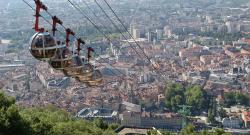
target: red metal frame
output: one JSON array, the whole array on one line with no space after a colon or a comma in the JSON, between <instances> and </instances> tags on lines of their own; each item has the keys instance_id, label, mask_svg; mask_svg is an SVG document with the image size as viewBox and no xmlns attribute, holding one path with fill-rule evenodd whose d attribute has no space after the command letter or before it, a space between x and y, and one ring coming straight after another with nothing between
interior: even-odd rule
<instances>
[{"instance_id":1,"label":"red metal frame","mask_svg":"<svg viewBox=\"0 0 250 135\"><path fill-rule=\"evenodd\" d=\"M56 25L58 24L62 25L63 23L57 16L53 16L52 19L53 23L52 24L52 28L53 36L55 36L55 32L57 31Z\"/></svg>"},{"instance_id":2,"label":"red metal frame","mask_svg":"<svg viewBox=\"0 0 250 135\"><path fill-rule=\"evenodd\" d=\"M47 11L47 7L39 0L34 0L36 5L36 11L34 17L35 15L35 19L36 18L34 27L35 31L39 32L43 32L44 30L44 28L39 28L39 22L40 12L42 8L43 10Z\"/></svg>"},{"instance_id":3,"label":"red metal frame","mask_svg":"<svg viewBox=\"0 0 250 135\"><path fill-rule=\"evenodd\" d=\"M75 36L75 34L71 29L67 28L66 31L66 46L69 47L69 43L70 41L69 36L71 35Z\"/></svg>"},{"instance_id":4,"label":"red metal frame","mask_svg":"<svg viewBox=\"0 0 250 135\"><path fill-rule=\"evenodd\" d=\"M92 59L91 52L95 52L93 48L89 47L87 48L88 50L88 57L87 55L88 59L88 63L90 60L91 57Z\"/></svg>"},{"instance_id":5,"label":"red metal frame","mask_svg":"<svg viewBox=\"0 0 250 135\"><path fill-rule=\"evenodd\" d=\"M80 45L82 44L86 44L85 43L80 37L78 40L77 38L77 47L76 51L77 49L77 54L80 55L80 51L82 50Z\"/></svg>"}]
</instances>

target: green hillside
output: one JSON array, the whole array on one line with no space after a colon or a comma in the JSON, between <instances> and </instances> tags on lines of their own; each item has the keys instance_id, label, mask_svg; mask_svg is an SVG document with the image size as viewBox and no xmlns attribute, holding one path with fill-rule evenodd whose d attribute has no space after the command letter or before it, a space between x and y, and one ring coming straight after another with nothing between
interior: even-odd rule
<instances>
[{"instance_id":1,"label":"green hillside","mask_svg":"<svg viewBox=\"0 0 250 135\"><path fill-rule=\"evenodd\" d=\"M111 128L106 124L101 121L103 120L98 119L92 122L90 122L83 120L75 119L70 115L68 113L51 106L44 108L32 108L26 109L20 108L15 105L15 101L13 98L5 96L3 93L0 93L0 135L113 135L115 134Z\"/></svg>"}]
</instances>

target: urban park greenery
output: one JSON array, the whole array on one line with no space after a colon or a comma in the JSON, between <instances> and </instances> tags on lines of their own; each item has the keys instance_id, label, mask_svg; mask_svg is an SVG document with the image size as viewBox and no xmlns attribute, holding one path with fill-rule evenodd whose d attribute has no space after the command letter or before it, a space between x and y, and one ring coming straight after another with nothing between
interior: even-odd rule
<instances>
[{"instance_id":1,"label":"urban park greenery","mask_svg":"<svg viewBox=\"0 0 250 135\"><path fill-rule=\"evenodd\" d=\"M203 111L207 111L209 107L210 99L211 97L204 91L202 89L199 85L194 85L185 87L181 84L175 83L168 83L166 84L165 93L165 103L166 107L175 112L179 112L177 111L181 108L178 106L185 105L190 106L192 114L198 114L202 112Z\"/></svg>"},{"instance_id":2,"label":"urban park greenery","mask_svg":"<svg viewBox=\"0 0 250 135\"><path fill-rule=\"evenodd\" d=\"M248 106L249 104L249 99L250 101L249 95L243 94L244 93L232 92L228 92L230 93L225 93L224 96L224 101L223 106L228 107L236 105L243 105Z\"/></svg>"},{"instance_id":3,"label":"urban park greenery","mask_svg":"<svg viewBox=\"0 0 250 135\"><path fill-rule=\"evenodd\" d=\"M227 133L222 129L218 128L212 131L204 130L200 131L196 131L194 126L192 125L188 125L179 132L181 133L176 133L165 131L161 131L161 134L164 135L232 135L231 133ZM159 135L156 130L150 130L146 133L149 135Z\"/></svg>"}]
</instances>

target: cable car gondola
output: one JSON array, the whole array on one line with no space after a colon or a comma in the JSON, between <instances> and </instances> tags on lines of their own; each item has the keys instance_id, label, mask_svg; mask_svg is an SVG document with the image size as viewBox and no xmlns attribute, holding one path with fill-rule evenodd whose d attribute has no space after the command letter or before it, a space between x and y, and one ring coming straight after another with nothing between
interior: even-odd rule
<instances>
[{"instance_id":1,"label":"cable car gondola","mask_svg":"<svg viewBox=\"0 0 250 135\"><path fill-rule=\"evenodd\" d=\"M71 60L69 61L70 65L70 66L63 69L64 74L67 76L74 76L81 75L83 70L83 66L84 67L80 57L77 55L73 55Z\"/></svg>"},{"instance_id":2,"label":"cable car gondola","mask_svg":"<svg viewBox=\"0 0 250 135\"><path fill-rule=\"evenodd\" d=\"M72 54L70 50L68 49L66 45L58 45L58 48L53 58L51 58L50 62L49 62L52 67L57 70L62 70L68 67L70 67L71 63L70 61L72 60Z\"/></svg>"},{"instance_id":3,"label":"cable car gondola","mask_svg":"<svg viewBox=\"0 0 250 135\"><path fill-rule=\"evenodd\" d=\"M94 69L93 74L90 80L88 82L87 80L87 85L90 86L97 86L101 84L103 79L102 80L102 75L100 71L95 69L96 68L95 65L95 57L94 59ZM95 52L93 48L89 47L88 48L88 61L87 61L88 63L93 56L91 54L92 51L94 53Z\"/></svg>"},{"instance_id":4,"label":"cable car gondola","mask_svg":"<svg viewBox=\"0 0 250 135\"><path fill-rule=\"evenodd\" d=\"M100 85L102 82L103 81L101 72L99 70L95 70L93 73L93 76L92 76L90 81L87 82L87 85L91 86L91 87Z\"/></svg>"},{"instance_id":5,"label":"cable car gondola","mask_svg":"<svg viewBox=\"0 0 250 135\"><path fill-rule=\"evenodd\" d=\"M47 32L38 32L34 35L33 35L30 41L30 49L29 47L30 52L36 59L41 60L47 61L54 56L57 50L57 46L56 41L53 36L52 36Z\"/></svg>"},{"instance_id":6,"label":"cable car gondola","mask_svg":"<svg viewBox=\"0 0 250 135\"><path fill-rule=\"evenodd\" d=\"M39 26L39 22L40 12L41 9L47 11L47 7L39 0L37 0L35 1L36 5L36 10L35 16L36 18L34 28L37 33L33 35L30 41L30 45L29 49L31 54L37 59L40 60L44 60L46 61L53 57L57 49L57 46L56 41L53 36L52 36L47 32L44 31L44 28L40 28Z\"/></svg>"},{"instance_id":7,"label":"cable car gondola","mask_svg":"<svg viewBox=\"0 0 250 135\"><path fill-rule=\"evenodd\" d=\"M94 69L92 65L88 63L85 63L85 59L83 57L82 60L84 64L83 65L82 74L80 75L78 75L74 78L80 82L86 83L86 82L90 81L92 76L93 76L93 73Z\"/></svg>"}]
</instances>

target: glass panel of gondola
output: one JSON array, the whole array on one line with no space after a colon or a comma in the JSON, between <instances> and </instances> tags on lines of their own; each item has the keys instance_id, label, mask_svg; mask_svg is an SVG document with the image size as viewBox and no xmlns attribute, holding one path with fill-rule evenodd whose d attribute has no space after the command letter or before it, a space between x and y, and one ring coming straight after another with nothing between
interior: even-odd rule
<instances>
[{"instance_id":1,"label":"glass panel of gondola","mask_svg":"<svg viewBox=\"0 0 250 135\"><path fill-rule=\"evenodd\" d=\"M93 73L93 75L90 81L87 82L87 85L93 87L93 86L97 86L101 84L102 82L103 81L101 72L99 70L95 70Z\"/></svg>"},{"instance_id":2,"label":"glass panel of gondola","mask_svg":"<svg viewBox=\"0 0 250 135\"><path fill-rule=\"evenodd\" d=\"M72 54L70 50L65 46L67 45L62 44L64 45L58 45L58 47L56 48L58 48L54 56L50 61L50 65L55 69L60 70L62 70L68 67L70 67L71 62L70 64L70 62L72 58Z\"/></svg>"},{"instance_id":3,"label":"glass panel of gondola","mask_svg":"<svg viewBox=\"0 0 250 135\"><path fill-rule=\"evenodd\" d=\"M74 76L81 75L83 70L83 64L80 57L77 55L73 55L72 59L71 60L70 62L69 60L70 66L64 69L63 71L66 76Z\"/></svg>"},{"instance_id":4,"label":"glass panel of gondola","mask_svg":"<svg viewBox=\"0 0 250 135\"><path fill-rule=\"evenodd\" d=\"M45 35L44 37L45 41L44 39L45 45L44 43L45 47L52 47L50 46L56 44L56 43L53 37L49 35Z\"/></svg>"},{"instance_id":5,"label":"glass panel of gondola","mask_svg":"<svg viewBox=\"0 0 250 135\"><path fill-rule=\"evenodd\" d=\"M77 81L78 80L80 82L86 83L87 82L91 80L93 73L93 68L94 70L93 66L86 61L85 58L80 59L82 60L83 64L82 74L79 75L75 77Z\"/></svg>"},{"instance_id":6,"label":"glass panel of gondola","mask_svg":"<svg viewBox=\"0 0 250 135\"><path fill-rule=\"evenodd\" d=\"M43 51L41 50L30 50L30 51L34 57L38 59L42 59L44 56Z\"/></svg>"},{"instance_id":7,"label":"glass panel of gondola","mask_svg":"<svg viewBox=\"0 0 250 135\"><path fill-rule=\"evenodd\" d=\"M30 47L29 49L33 57L34 57L39 60L47 61L54 56L57 49L57 46L55 40L49 33L45 32L38 32L32 37L30 43Z\"/></svg>"}]
</instances>

